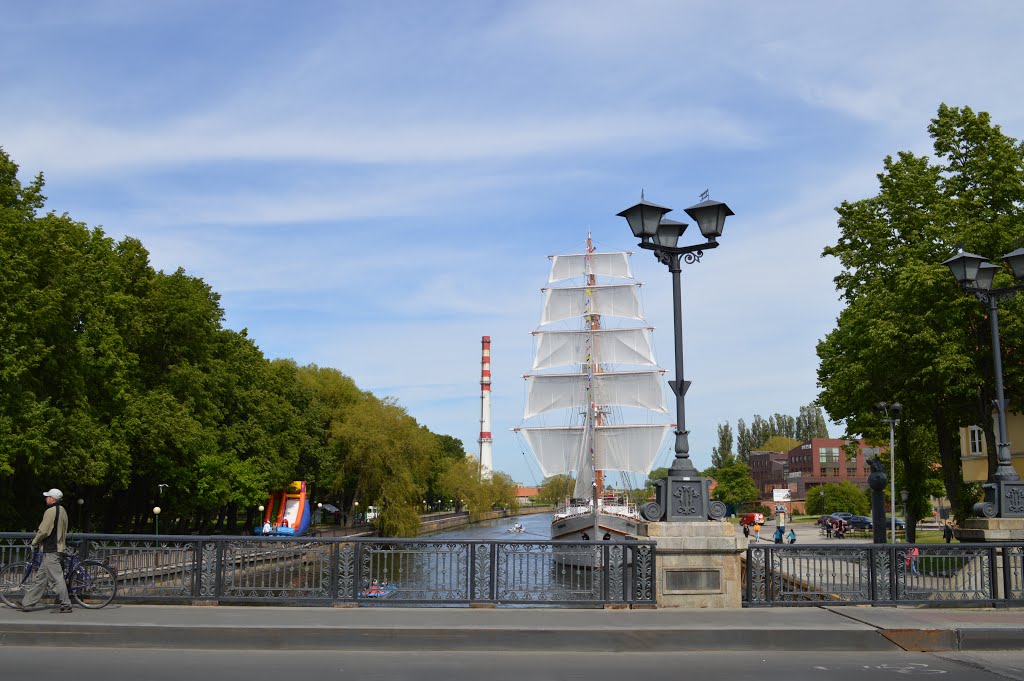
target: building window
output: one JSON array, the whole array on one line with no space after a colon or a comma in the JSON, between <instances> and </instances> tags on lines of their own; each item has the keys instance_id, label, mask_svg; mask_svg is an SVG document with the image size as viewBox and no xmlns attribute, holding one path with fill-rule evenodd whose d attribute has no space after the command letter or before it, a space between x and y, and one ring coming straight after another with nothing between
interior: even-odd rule
<instances>
[{"instance_id":1,"label":"building window","mask_svg":"<svg viewBox=\"0 0 1024 681\"><path fill-rule=\"evenodd\" d=\"M983 432L981 428L977 426L970 426L968 430L970 439L970 455L981 455L983 452Z\"/></svg>"}]
</instances>

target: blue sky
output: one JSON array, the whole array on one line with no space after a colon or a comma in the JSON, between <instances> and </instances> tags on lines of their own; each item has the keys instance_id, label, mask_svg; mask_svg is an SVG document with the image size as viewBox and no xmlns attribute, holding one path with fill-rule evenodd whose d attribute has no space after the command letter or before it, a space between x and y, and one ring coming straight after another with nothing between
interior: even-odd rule
<instances>
[{"instance_id":1,"label":"blue sky","mask_svg":"<svg viewBox=\"0 0 1024 681\"><path fill-rule=\"evenodd\" d=\"M820 253L837 236L834 206L874 194L883 157L905 149L930 154L926 126L941 102L990 112L1011 136L1024 137L1024 90L1020 86L1024 5L1010 2L487 2L204 2L4 2L0 34L0 144L21 166L23 179L44 171L50 208L108 232L141 238L158 269L184 268L220 292L230 328L246 328L266 355L337 368L377 395L395 397L421 422L478 450L480 336L492 336L494 466L529 484L540 477L511 428L519 424L524 395L521 376L528 368L550 253L579 252L590 229L600 250L638 248L617 212L645 196L682 213L707 188L736 211L717 250L682 272L688 424L695 464L708 465L718 423L778 412L792 414L817 396L815 344L831 329L840 308L832 282L838 264ZM671 279L648 252L632 258L663 367L672 366Z\"/></svg>"}]
</instances>

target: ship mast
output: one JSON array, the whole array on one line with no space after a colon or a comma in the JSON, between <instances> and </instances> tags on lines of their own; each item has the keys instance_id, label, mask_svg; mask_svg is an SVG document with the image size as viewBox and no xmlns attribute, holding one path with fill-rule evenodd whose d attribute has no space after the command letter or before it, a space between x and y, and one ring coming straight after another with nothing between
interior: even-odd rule
<instances>
[{"instance_id":1,"label":"ship mast","mask_svg":"<svg viewBox=\"0 0 1024 681\"><path fill-rule=\"evenodd\" d=\"M593 475L592 493L594 541L598 541L600 530L598 505L601 493L603 471L597 467L596 441L595 432L596 426L601 424L602 414L597 403L593 388L593 376L599 369L595 350L594 333L588 333L588 351L586 373L586 393L589 397L587 408L588 412L585 420L589 445L589 452ZM586 264L585 268L587 285L593 287L597 282L590 265L590 254L595 251L592 241L591 234L588 229ZM592 332L600 329L600 315L591 313L589 308L590 296L587 295L587 327Z\"/></svg>"}]
</instances>

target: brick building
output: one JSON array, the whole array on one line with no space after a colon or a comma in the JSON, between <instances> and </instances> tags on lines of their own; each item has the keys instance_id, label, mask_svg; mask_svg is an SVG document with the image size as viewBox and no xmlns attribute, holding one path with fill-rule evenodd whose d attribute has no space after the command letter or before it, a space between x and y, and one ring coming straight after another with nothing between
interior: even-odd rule
<instances>
[{"instance_id":1,"label":"brick building","mask_svg":"<svg viewBox=\"0 0 1024 681\"><path fill-rule=\"evenodd\" d=\"M832 438L814 438L797 446L788 452L751 452L749 458L751 472L762 499L769 506L772 502L772 490L776 488L788 488L793 501L791 511L801 511L809 488L829 483L837 483L846 480L866 489L869 470L866 460L878 454L879 448L868 447L862 439L854 441L856 445L855 453L851 456L846 452L847 440Z\"/></svg>"}]
</instances>

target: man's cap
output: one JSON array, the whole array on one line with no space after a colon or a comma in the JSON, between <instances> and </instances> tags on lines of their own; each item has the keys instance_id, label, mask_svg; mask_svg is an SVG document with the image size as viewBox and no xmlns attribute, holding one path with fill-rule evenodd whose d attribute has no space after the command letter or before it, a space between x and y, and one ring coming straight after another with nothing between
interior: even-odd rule
<instances>
[{"instance_id":1,"label":"man's cap","mask_svg":"<svg viewBox=\"0 0 1024 681\"><path fill-rule=\"evenodd\" d=\"M57 500L62 500L63 494L58 488L53 488L48 491L43 493L43 497L51 497Z\"/></svg>"}]
</instances>

